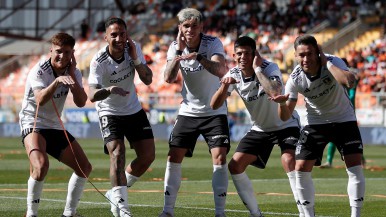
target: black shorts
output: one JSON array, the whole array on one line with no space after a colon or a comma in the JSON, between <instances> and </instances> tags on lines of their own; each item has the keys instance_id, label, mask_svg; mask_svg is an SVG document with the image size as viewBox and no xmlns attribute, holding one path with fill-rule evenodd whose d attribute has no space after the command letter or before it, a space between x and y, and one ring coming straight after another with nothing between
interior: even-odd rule
<instances>
[{"instance_id":1,"label":"black shorts","mask_svg":"<svg viewBox=\"0 0 386 217\"><path fill-rule=\"evenodd\" d=\"M227 117L226 115L217 115L209 117L193 117L178 115L172 132L169 139L169 147L176 147L184 148L189 149L185 156L188 157L192 157L196 143L197 139L201 134L203 136L210 149L217 147L227 147L227 154L230 148L229 129Z\"/></svg>"},{"instance_id":2,"label":"black shorts","mask_svg":"<svg viewBox=\"0 0 386 217\"><path fill-rule=\"evenodd\" d=\"M261 132L252 130L247 133L241 140L236 148L236 152L246 153L257 156L257 160L250 164L259 168L264 169L270 156L272 150L275 144L278 144L282 152L288 149L295 150L298 140L300 133L300 129L297 127L290 127L285 129L276 131L268 132Z\"/></svg>"},{"instance_id":3,"label":"black shorts","mask_svg":"<svg viewBox=\"0 0 386 217\"><path fill-rule=\"evenodd\" d=\"M301 134L296 149L295 155L297 160L313 160L322 161L323 153L325 147L329 142L333 142L336 146L342 156L357 153L363 153L363 145L359 129L356 121L349 121L351 122L336 123L316 125L307 125L301 130Z\"/></svg>"},{"instance_id":4,"label":"black shorts","mask_svg":"<svg viewBox=\"0 0 386 217\"><path fill-rule=\"evenodd\" d=\"M63 150L66 149L69 144L68 140L67 139L63 130L49 129L36 129L35 127L35 132L40 134L46 141L46 153L47 153L56 159L59 160L60 157ZM32 133L33 129L34 128L27 128L22 131L22 142L25 146L24 141L25 137L31 133ZM65 132L67 133L70 143L71 143L76 139L67 131Z\"/></svg>"},{"instance_id":5,"label":"black shorts","mask_svg":"<svg viewBox=\"0 0 386 217\"><path fill-rule=\"evenodd\" d=\"M144 111L145 110L140 110L140 111L132 115L121 116L109 115L104 116L100 117L100 125L102 136L104 140L104 150L105 154L109 154L107 149L106 144L114 140L118 139L124 141L124 136L128 140L130 144L137 141L147 139L152 139L154 138L152 129L150 124Z\"/></svg>"}]
</instances>

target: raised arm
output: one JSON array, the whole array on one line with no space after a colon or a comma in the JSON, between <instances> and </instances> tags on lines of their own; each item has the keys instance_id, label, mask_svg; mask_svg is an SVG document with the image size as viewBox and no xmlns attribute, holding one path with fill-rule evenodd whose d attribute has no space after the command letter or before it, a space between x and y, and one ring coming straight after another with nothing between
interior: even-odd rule
<instances>
[{"instance_id":1,"label":"raised arm","mask_svg":"<svg viewBox=\"0 0 386 217\"><path fill-rule=\"evenodd\" d=\"M142 52L139 47L137 48L132 39L128 36L127 43L128 41L129 49L129 54L132 59L133 59L135 68L139 76L139 77L144 84L149 85L153 82L152 81L153 74L150 68L145 64L143 64L138 56L138 52L141 56L142 54Z\"/></svg>"},{"instance_id":2,"label":"raised arm","mask_svg":"<svg viewBox=\"0 0 386 217\"><path fill-rule=\"evenodd\" d=\"M256 50L256 55L254 59L253 66L255 73L265 92L271 97L279 95L282 93L282 84L281 80L279 76L272 76L268 77L263 71L261 67L262 64L264 60L263 60L260 55ZM276 70L279 70L278 66Z\"/></svg>"},{"instance_id":3,"label":"raised arm","mask_svg":"<svg viewBox=\"0 0 386 217\"><path fill-rule=\"evenodd\" d=\"M228 96L228 89L231 84L233 84L237 83L235 79L230 77L226 77L221 80L221 85L219 88L212 97L210 104L211 108L215 110L221 107L227 98Z\"/></svg>"},{"instance_id":4,"label":"raised arm","mask_svg":"<svg viewBox=\"0 0 386 217\"><path fill-rule=\"evenodd\" d=\"M177 75L179 70L179 63L181 59L181 57L180 56L176 56L172 59L174 60L167 61L167 64L164 71L164 78L165 82L169 83L173 83L177 79Z\"/></svg>"},{"instance_id":5,"label":"raised arm","mask_svg":"<svg viewBox=\"0 0 386 217\"><path fill-rule=\"evenodd\" d=\"M76 73L75 75L76 69L76 65L77 63L75 58L74 53L72 55L71 64L69 68L69 74L74 82L74 84L72 85L70 85L70 89L73 95L73 102L79 107L84 107L86 103L87 99L87 95L84 89L79 82L81 82L81 74L79 71L78 74L79 78L78 79Z\"/></svg>"},{"instance_id":6,"label":"raised arm","mask_svg":"<svg viewBox=\"0 0 386 217\"><path fill-rule=\"evenodd\" d=\"M342 85L343 85L348 88L352 88L354 86L355 82L355 74L347 70L343 70L340 68L336 66L330 61L328 61L325 55L322 50L321 46L319 46L320 55L321 59L321 63L322 65L327 67L327 68L331 73L336 80ZM341 60L342 62L344 61L342 60Z\"/></svg>"}]
</instances>

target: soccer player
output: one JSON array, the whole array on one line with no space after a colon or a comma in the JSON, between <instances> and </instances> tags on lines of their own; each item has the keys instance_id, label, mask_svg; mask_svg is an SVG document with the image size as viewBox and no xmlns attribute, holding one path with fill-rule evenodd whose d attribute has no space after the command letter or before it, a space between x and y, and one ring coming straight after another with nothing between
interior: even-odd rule
<instances>
[{"instance_id":1,"label":"soccer player","mask_svg":"<svg viewBox=\"0 0 386 217\"><path fill-rule=\"evenodd\" d=\"M295 53L295 57L298 63L291 74L286 84L285 91L286 94L273 97L272 100L282 104L279 108L279 114L282 120L286 120L291 117L297 102L298 93L304 95L306 103L306 112L305 125L301 132L295 153L296 161L295 171L296 177L296 185L299 201L302 206L306 216L314 216L314 187L311 174L314 163L317 159L320 161L322 157L324 148L329 141L334 142L343 157L345 163L348 176L348 185L347 189L351 208L351 217L359 217L363 203L365 188L365 180L361 163L363 148L362 140L358 127L353 105L351 104L347 94L346 87L351 88L355 81L354 74L349 71L342 59L332 55L324 54L314 37L309 35L303 35L296 38L294 43Z\"/></svg>"},{"instance_id":2,"label":"soccer player","mask_svg":"<svg viewBox=\"0 0 386 217\"><path fill-rule=\"evenodd\" d=\"M109 45L99 50L90 63L90 74L88 80L90 88L89 99L96 104L96 109L99 115L101 132L104 140L104 152L110 156L110 177L112 188L106 194L111 203L111 211L115 217L119 216L122 217L131 216L128 204L128 199L127 188L133 185L139 178L149 167L155 158L155 148L153 132L148 120L146 114L142 108L137 96L133 80L136 72L143 83L147 85L151 84L152 80L152 71L147 66L139 44L135 42L128 36L126 24L122 19L113 17L108 19L105 24L106 30L104 38ZM128 164L125 171L125 149L124 136L130 142L130 148L135 149L136 158Z\"/></svg>"},{"instance_id":3,"label":"soccer player","mask_svg":"<svg viewBox=\"0 0 386 217\"><path fill-rule=\"evenodd\" d=\"M228 166L234 184L241 199L250 212L250 217L260 217L262 214L259 209L252 185L245 171L248 165L252 165L258 168L264 169L273 148L275 144L279 144L281 151L281 159L282 165L289 179L290 185L296 201L298 200L295 185L295 145L298 139L300 131L300 124L299 117L295 111L293 115L288 120L283 122L278 115L277 111L279 105L275 102L268 100L269 96L281 94L283 84L281 73L277 65L262 58L256 50L256 44L254 40L247 36L242 36L235 41L233 57L237 64L237 66L231 69L221 80L221 86L213 96L211 102L212 108L216 109L222 105L234 89L242 99L251 117L253 125L251 129L241 140ZM299 213L303 213L299 205Z\"/></svg>"},{"instance_id":4,"label":"soccer player","mask_svg":"<svg viewBox=\"0 0 386 217\"><path fill-rule=\"evenodd\" d=\"M327 146L327 151L326 162L319 167L321 168L332 168L332 165L336 147L334 143L330 142ZM348 89L348 95L351 102L355 111L355 103L356 89L359 81L359 77L356 73L355 75L355 81L353 87ZM365 166L365 159L363 154L362 157L362 166ZM342 58L342 59L348 67L348 63L346 58Z\"/></svg>"},{"instance_id":5,"label":"soccer player","mask_svg":"<svg viewBox=\"0 0 386 217\"><path fill-rule=\"evenodd\" d=\"M74 56L74 51L75 39L71 36L65 33L57 33L51 38L50 59L41 61L34 66L29 73L27 79L22 108L19 114L20 125L22 132L22 141L25 147L30 163L30 176L28 181L27 202L27 211L26 216L31 217L38 216L38 208L45 178L49 168L49 163L48 154L60 161L74 170L68 185L68 191L65 208L62 217L77 216L76 209L83 192L84 185L92 169L92 167L78 142L75 139L69 132L62 128L60 117L69 91L71 91L75 105L79 107L83 107L88 99L82 85L82 74L76 67L76 60Z\"/></svg>"},{"instance_id":6,"label":"soccer player","mask_svg":"<svg viewBox=\"0 0 386 217\"><path fill-rule=\"evenodd\" d=\"M225 64L225 55L223 46L220 40L216 37L210 36L202 33L203 29L203 25L202 14L195 9L187 8L180 11L177 15L179 23L178 27L179 31L176 40L171 43L167 55L167 62L164 74L165 81L170 83L177 79L177 73L180 71L184 79L182 92L183 100L180 107L178 116L169 140L169 150L166 168L164 184L164 208L159 217L174 216L174 208L178 192L181 182L181 164L184 157L192 157L195 145L198 138L201 133L207 143L212 157L213 169L212 186L214 195L215 209L215 215L219 217L225 216L225 203L228 183L228 179L226 161L226 156L230 149L229 132L227 117L227 108L225 104L216 110L213 110L210 106L211 97L218 88L220 79L226 73Z\"/></svg>"}]
</instances>

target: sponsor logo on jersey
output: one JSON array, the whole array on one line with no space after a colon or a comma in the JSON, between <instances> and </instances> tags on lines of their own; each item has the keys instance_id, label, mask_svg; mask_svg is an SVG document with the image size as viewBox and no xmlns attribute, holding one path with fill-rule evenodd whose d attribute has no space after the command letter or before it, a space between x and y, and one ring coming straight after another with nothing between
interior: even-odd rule
<instances>
[{"instance_id":1,"label":"sponsor logo on jersey","mask_svg":"<svg viewBox=\"0 0 386 217\"><path fill-rule=\"evenodd\" d=\"M123 76L116 79L114 79L110 80L110 83L118 83L126 79L131 76L132 72L131 71L129 72Z\"/></svg>"},{"instance_id":2,"label":"sponsor logo on jersey","mask_svg":"<svg viewBox=\"0 0 386 217\"><path fill-rule=\"evenodd\" d=\"M60 98L60 97L68 95L68 91L60 91L62 92L53 95L53 98L56 99Z\"/></svg>"},{"instance_id":3,"label":"sponsor logo on jersey","mask_svg":"<svg viewBox=\"0 0 386 217\"><path fill-rule=\"evenodd\" d=\"M323 81L324 84L329 85L333 82L332 81L330 77L326 77L328 78L324 78Z\"/></svg>"},{"instance_id":4,"label":"sponsor logo on jersey","mask_svg":"<svg viewBox=\"0 0 386 217\"><path fill-rule=\"evenodd\" d=\"M182 67L182 69L185 73L189 73L198 72L204 70L204 67L200 64L196 67Z\"/></svg>"}]
</instances>

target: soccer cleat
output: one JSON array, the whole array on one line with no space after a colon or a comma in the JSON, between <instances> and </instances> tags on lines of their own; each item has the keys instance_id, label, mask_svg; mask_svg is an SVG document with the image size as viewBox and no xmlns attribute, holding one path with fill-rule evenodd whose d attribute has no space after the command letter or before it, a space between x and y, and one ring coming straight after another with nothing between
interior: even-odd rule
<instances>
[{"instance_id":1,"label":"soccer cleat","mask_svg":"<svg viewBox=\"0 0 386 217\"><path fill-rule=\"evenodd\" d=\"M325 163L320 166L320 168L324 169L325 168L332 168L332 165L328 162Z\"/></svg>"},{"instance_id":2,"label":"soccer cleat","mask_svg":"<svg viewBox=\"0 0 386 217\"><path fill-rule=\"evenodd\" d=\"M76 213L76 214L69 216L62 215L61 217L84 217L82 216L81 215Z\"/></svg>"},{"instance_id":3,"label":"soccer cleat","mask_svg":"<svg viewBox=\"0 0 386 217\"><path fill-rule=\"evenodd\" d=\"M216 214L215 217L226 217L225 213L221 213L223 214Z\"/></svg>"},{"instance_id":4,"label":"soccer cleat","mask_svg":"<svg viewBox=\"0 0 386 217\"><path fill-rule=\"evenodd\" d=\"M25 214L24 217L38 217L35 215L31 215L27 216L27 214Z\"/></svg>"},{"instance_id":5,"label":"soccer cleat","mask_svg":"<svg viewBox=\"0 0 386 217\"><path fill-rule=\"evenodd\" d=\"M126 211L126 213L125 211L123 215L120 215L120 217L133 217L133 216L130 212Z\"/></svg>"},{"instance_id":6,"label":"soccer cleat","mask_svg":"<svg viewBox=\"0 0 386 217\"><path fill-rule=\"evenodd\" d=\"M114 217L120 217L119 211L120 213L120 211L118 206L113 203L115 202L113 197L112 196L112 191L111 189L107 191L105 195L105 197L109 199L110 201L109 200L111 207L111 211Z\"/></svg>"},{"instance_id":7,"label":"soccer cleat","mask_svg":"<svg viewBox=\"0 0 386 217\"><path fill-rule=\"evenodd\" d=\"M250 217L265 217L261 214L251 214Z\"/></svg>"},{"instance_id":8,"label":"soccer cleat","mask_svg":"<svg viewBox=\"0 0 386 217\"><path fill-rule=\"evenodd\" d=\"M174 217L174 215L170 213L163 212L157 217Z\"/></svg>"}]
</instances>

